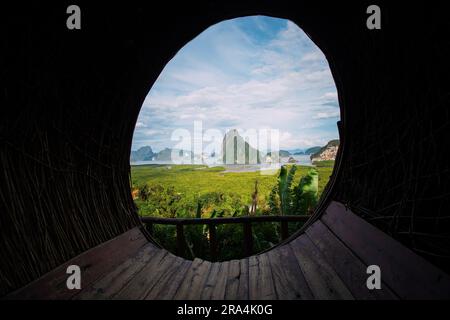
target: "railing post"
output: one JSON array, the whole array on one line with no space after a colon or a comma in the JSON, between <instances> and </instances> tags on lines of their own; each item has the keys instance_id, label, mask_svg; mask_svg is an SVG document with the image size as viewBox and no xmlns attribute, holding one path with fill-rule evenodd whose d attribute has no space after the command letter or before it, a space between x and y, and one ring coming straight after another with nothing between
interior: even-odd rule
<instances>
[{"instance_id":1,"label":"railing post","mask_svg":"<svg viewBox=\"0 0 450 320\"><path fill-rule=\"evenodd\" d=\"M182 224L177 224L176 227L177 248L177 255L183 257L184 257L185 253L185 245L184 228Z\"/></svg>"},{"instance_id":2,"label":"railing post","mask_svg":"<svg viewBox=\"0 0 450 320\"><path fill-rule=\"evenodd\" d=\"M281 223L281 240L283 240L287 239L289 235L288 226L288 222L286 220L282 220Z\"/></svg>"},{"instance_id":3,"label":"railing post","mask_svg":"<svg viewBox=\"0 0 450 320\"><path fill-rule=\"evenodd\" d=\"M145 225L145 227L148 233L152 236L153 236L153 230L154 232L153 223L149 222L146 222Z\"/></svg>"},{"instance_id":4,"label":"railing post","mask_svg":"<svg viewBox=\"0 0 450 320\"><path fill-rule=\"evenodd\" d=\"M213 262L217 261L218 252L217 248L217 244L216 227L214 224L209 224L209 235L210 249L211 259Z\"/></svg>"},{"instance_id":5,"label":"railing post","mask_svg":"<svg viewBox=\"0 0 450 320\"><path fill-rule=\"evenodd\" d=\"M217 229L217 224L241 224L243 227L244 256L251 256L254 250L253 246L252 223L269 222L280 223L280 239L284 240L289 237L289 231L288 226L289 222L305 221L310 217L306 215L298 216L278 216L245 216L239 217L203 218L190 219L186 218L171 218L149 217L142 217L141 220L150 234L154 234L154 224L172 225L176 225L176 252L180 257L185 257L188 249L184 233L184 225L208 225L210 236L210 253L212 261L218 261L218 254Z\"/></svg>"},{"instance_id":6,"label":"railing post","mask_svg":"<svg viewBox=\"0 0 450 320\"><path fill-rule=\"evenodd\" d=\"M244 255L247 256L251 256L253 251L253 244L252 229L251 222L247 222L243 223L244 243Z\"/></svg>"}]
</instances>

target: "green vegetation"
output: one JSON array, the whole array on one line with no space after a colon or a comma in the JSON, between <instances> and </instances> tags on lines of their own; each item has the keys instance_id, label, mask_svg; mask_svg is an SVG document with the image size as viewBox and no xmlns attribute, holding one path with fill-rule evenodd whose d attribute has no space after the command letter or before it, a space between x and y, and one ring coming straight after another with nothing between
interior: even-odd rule
<instances>
[{"instance_id":1,"label":"green vegetation","mask_svg":"<svg viewBox=\"0 0 450 320\"><path fill-rule=\"evenodd\" d=\"M333 168L335 163L335 161L333 160L325 160L321 161L314 161L313 163L316 167L320 167L320 168L324 167L328 167Z\"/></svg>"},{"instance_id":2,"label":"green vegetation","mask_svg":"<svg viewBox=\"0 0 450 320\"><path fill-rule=\"evenodd\" d=\"M326 185L332 172L332 166L318 166L314 168L306 166L287 165L273 175L263 175L260 171L250 172L229 172L223 167L209 167L201 165L143 165L131 167L133 197L141 216L153 216L171 218L181 217L186 218L208 218L250 215L299 214L310 214ZM217 238L219 242L219 260L233 259L242 257L242 244L243 234L241 225L230 224L217 226ZM185 227L185 235L190 258L198 257L209 259L208 231L207 226L193 225ZM255 252L265 250L278 242L280 232L278 223L259 223L253 225L254 247ZM169 250L175 251L175 226L154 225L154 235L158 242ZM291 223L289 228L292 233L300 224Z\"/></svg>"}]
</instances>

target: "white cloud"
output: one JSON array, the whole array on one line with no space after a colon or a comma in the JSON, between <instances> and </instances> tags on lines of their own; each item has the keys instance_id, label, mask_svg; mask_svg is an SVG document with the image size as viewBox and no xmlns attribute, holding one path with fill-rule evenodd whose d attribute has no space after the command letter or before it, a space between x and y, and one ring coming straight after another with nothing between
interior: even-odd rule
<instances>
[{"instance_id":1,"label":"white cloud","mask_svg":"<svg viewBox=\"0 0 450 320\"><path fill-rule=\"evenodd\" d=\"M323 95L323 98L327 100L336 100L338 98L337 93L336 91L332 92L328 92Z\"/></svg>"},{"instance_id":2,"label":"white cloud","mask_svg":"<svg viewBox=\"0 0 450 320\"><path fill-rule=\"evenodd\" d=\"M335 111L322 112L318 112L314 117L313 115L313 119L325 119L334 118L338 118L340 114L338 110L333 110Z\"/></svg>"},{"instance_id":3,"label":"white cloud","mask_svg":"<svg viewBox=\"0 0 450 320\"><path fill-rule=\"evenodd\" d=\"M323 61L324 57L323 53L317 50L306 54L301 58L301 61L306 62Z\"/></svg>"},{"instance_id":4,"label":"white cloud","mask_svg":"<svg viewBox=\"0 0 450 320\"><path fill-rule=\"evenodd\" d=\"M135 131L134 148L151 142L158 144L153 138L157 134L163 140L163 134L167 135L167 139L159 142L162 147L170 138L170 132L177 128L191 129L194 120L203 120L204 127L215 128L223 131L227 128L278 128L284 135L281 140L280 148L297 148L327 143L327 139L337 137L337 129L334 123L326 120L339 117L339 109L324 105L338 100L336 90L328 64L323 54L295 24L289 22L269 39L265 41L251 33L264 30L270 33L272 24L281 25L282 20L272 18L250 17L226 21L210 28L180 51L165 68L144 102ZM239 29L239 19L254 19L254 29Z\"/></svg>"}]
</instances>

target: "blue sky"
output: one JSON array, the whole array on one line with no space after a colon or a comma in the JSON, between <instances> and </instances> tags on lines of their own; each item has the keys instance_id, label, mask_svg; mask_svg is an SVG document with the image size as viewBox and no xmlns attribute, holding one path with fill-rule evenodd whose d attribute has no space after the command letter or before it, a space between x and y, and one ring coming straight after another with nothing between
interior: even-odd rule
<instances>
[{"instance_id":1,"label":"blue sky","mask_svg":"<svg viewBox=\"0 0 450 320\"><path fill-rule=\"evenodd\" d=\"M134 132L132 151L149 144L156 151L176 145L177 141L171 141L171 136L175 129L186 129L193 132L193 121L202 121L203 130L217 129L224 133L231 129L278 129L280 133L280 149L305 148L318 145L325 145L329 140L338 138L336 122L340 119L336 88L326 58L320 50L298 26L288 20L259 16L251 16L224 21L210 27L182 48L171 61L167 64L145 99Z\"/></svg>"}]
</instances>

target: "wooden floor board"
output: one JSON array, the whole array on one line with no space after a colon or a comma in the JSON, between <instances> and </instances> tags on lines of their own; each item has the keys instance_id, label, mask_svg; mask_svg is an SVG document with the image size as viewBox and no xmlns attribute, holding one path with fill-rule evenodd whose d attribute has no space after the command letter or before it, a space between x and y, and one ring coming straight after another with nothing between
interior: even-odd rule
<instances>
[{"instance_id":1,"label":"wooden floor board","mask_svg":"<svg viewBox=\"0 0 450 320\"><path fill-rule=\"evenodd\" d=\"M153 287L146 295L145 298L146 300L161 299L168 299L164 297L171 295L170 294L173 289L173 295L177 289L176 284L181 282L177 280L177 275L184 275L190 263L186 263L187 261L180 257L175 257L172 264L168 266L163 275ZM172 290L171 286L175 286Z\"/></svg>"},{"instance_id":2,"label":"wooden floor board","mask_svg":"<svg viewBox=\"0 0 450 320\"><path fill-rule=\"evenodd\" d=\"M276 299L276 293L273 280L272 272L267 254L261 254L259 255L251 256L249 259L249 299L254 300L265 300Z\"/></svg>"},{"instance_id":3,"label":"wooden floor board","mask_svg":"<svg viewBox=\"0 0 450 320\"><path fill-rule=\"evenodd\" d=\"M175 298L175 296L179 289L186 276L188 271L192 265L192 261L178 258L182 260L182 263L170 279L165 285L161 287L159 292L155 293L156 292L150 292L146 297L146 299L152 299L171 300Z\"/></svg>"},{"instance_id":4,"label":"wooden floor board","mask_svg":"<svg viewBox=\"0 0 450 320\"><path fill-rule=\"evenodd\" d=\"M376 265L380 267L382 280L402 299L421 299L425 298L450 299L450 276L446 274L409 249L404 246L394 239L373 226L353 213L342 204L334 201L328 207L325 214L321 219L334 234L342 241L367 265Z\"/></svg>"},{"instance_id":5,"label":"wooden floor board","mask_svg":"<svg viewBox=\"0 0 450 320\"><path fill-rule=\"evenodd\" d=\"M228 265L228 269L226 283L225 295L224 299L231 300L239 299L238 298L239 282L241 275L240 265L240 261L238 260L231 260Z\"/></svg>"},{"instance_id":6,"label":"wooden floor board","mask_svg":"<svg viewBox=\"0 0 450 320\"><path fill-rule=\"evenodd\" d=\"M139 300L144 298L152 288L156 284L167 269L174 261L176 257L165 250L159 250L153 258L148 262L146 266L137 273L118 294L114 296L114 299L127 300L135 299Z\"/></svg>"},{"instance_id":7,"label":"wooden floor board","mask_svg":"<svg viewBox=\"0 0 450 320\"><path fill-rule=\"evenodd\" d=\"M289 244L295 255L308 285L312 292L315 299L353 299L352 295L346 286L325 259L320 252L306 235L301 235Z\"/></svg>"},{"instance_id":8,"label":"wooden floor board","mask_svg":"<svg viewBox=\"0 0 450 320\"><path fill-rule=\"evenodd\" d=\"M102 277L90 285L73 298L78 299L110 299L122 289L136 274L140 272L160 249L149 243L142 248L136 255L127 259L113 270Z\"/></svg>"},{"instance_id":9,"label":"wooden floor board","mask_svg":"<svg viewBox=\"0 0 450 320\"><path fill-rule=\"evenodd\" d=\"M229 262L228 261L224 262L219 262L213 263L201 295L201 299L212 300L222 300L225 298L225 294L228 275L228 270Z\"/></svg>"},{"instance_id":10,"label":"wooden floor board","mask_svg":"<svg viewBox=\"0 0 450 320\"><path fill-rule=\"evenodd\" d=\"M407 248L354 214L340 203L332 202L321 219L309 226L304 233L287 244L283 244L267 252L244 259L213 263L199 259L191 261L176 256L148 242L138 227L79 255L33 282L9 295L4 299L197 299L214 300L231 299L236 300L289 299L393 299L450 298L450 277ZM82 290L68 290L66 286L67 275L66 267L73 264L80 266L82 274ZM370 264L381 266L382 290L368 290L366 284L368 276L366 270Z\"/></svg>"},{"instance_id":11,"label":"wooden floor board","mask_svg":"<svg viewBox=\"0 0 450 320\"><path fill-rule=\"evenodd\" d=\"M276 291L278 299L286 300L301 299L312 299L313 296L292 251L289 246L282 246L273 250L272 250L267 253L271 267Z\"/></svg>"},{"instance_id":12,"label":"wooden floor board","mask_svg":"<svg viewBox=\"0 0 450 320\"><path fill-rule=\"evenodd\" d=\"M205 282L205 284L202 290L200 298L202 299L211 300L212 297L212 293L216 284L217 284L220 271L220 269L221 263L215 262L217 263L212 263L209 273L209 274Z\"/></svg>"},{"instance_id":13,"label":"wooden floor board","mask_svg":"<svg viewBox=\"0 0 450 320\"><path fill-rule=\"evenodd\" d=\"M203 288L209 274L211 267L211 263L200 259L196 258L192 263L176 294L175 293L174 299L181 300L196 300L200 299Z\"/></svg>"},{"instance_id":14,"label":"wooden floor board","mask_svg":"<svg viewBox=\"0 0 450 320\"><path fill-rule=\"evenodd\" d=\"M86 251L47 273L40 278L21 288L5 297L7 299L48 299L52 300L59 299L70 299L82 290L69 290L66 285L68 275L66 272L68 265L76 265L80 267L82 275L82 288L89 285L108 272L114 269L121 263L128 258L135 255L148 242L138 227L132 229L114 238Z\"/></svg>"},{"instance_id":15,"label":"wooden floor board","mask_svg":"<svg viewBox=\"0 0 450 320\"><path fill-rule=\"evenodd\" d=\"M311 240L322 253L325 257L327 261L333 268L352 293L353 296L359 299L365 299L369 300L376 299L397 299L394 293L392 293L388 287L383 285L381 290L368 290L366 282L369 275L366 272L367 266L360 260L319 220L318 220L306 230L306 233Z\"/></svg>"},{"instance_id":16,"label":"wooden floor board","mask_svg":"<svg viewBox=\"0 0 450 320\"><path fill-rule=\"evenodd\" d=\"M247 258L243 258L245 259L240 260L240 273L238 291L237 299L240 300L245 300L249 299L249 259Z\"/></svg>"}]
</instances>

